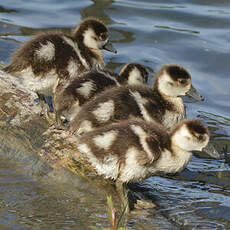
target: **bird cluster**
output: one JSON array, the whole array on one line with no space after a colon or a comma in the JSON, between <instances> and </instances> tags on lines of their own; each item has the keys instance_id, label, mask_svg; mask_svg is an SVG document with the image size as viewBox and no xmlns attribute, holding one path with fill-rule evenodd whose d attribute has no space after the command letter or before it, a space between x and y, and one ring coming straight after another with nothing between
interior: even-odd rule
<instances>
[{"instance_id":1,"label":"bird cluster","mask_svg":"<svg viewBox=\"0 0 230 230\"><path fill-rule=\"evenodd\" d=\"M147 85L148 73L145 66L135 62L128 63L122 68L119 74L105 68L103 49L117 53L109 39L109 31L103 22L94 18L87 18L76 27L71 36L56 32L49 32L38 35L21 45L12 56L11 63L3 70L18 77L24 86L37 93L41 103L43 114L47 107L44 96L51 96L55 114L57 127L64 126L71 133L78 137L78 149L88 160L96 170L98 174L102 175L106 178L123 182L134 182L142 180L159 172L174 173L183 170L188 163L194 150L201 151L209 141L209 131L200 121L195 119L185 120L186 114L184 103L180 96L189 95L197 100L203 100L202 96L196 91L192 84L189 72L179 65L169 64L163 66L154 77L152 87Z\"/></svg>"}]
</instances>

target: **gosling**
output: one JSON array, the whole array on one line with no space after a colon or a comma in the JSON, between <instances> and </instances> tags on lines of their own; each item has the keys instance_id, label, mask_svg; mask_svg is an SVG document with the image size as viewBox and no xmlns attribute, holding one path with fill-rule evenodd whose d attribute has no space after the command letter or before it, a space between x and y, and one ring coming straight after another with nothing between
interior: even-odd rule
<instances>
[{"instance_id":1,"label":"gosling","mask_svg":"<svg viewBox=\"0 0 230 230\"><path fill-rule=\"evenodd\" d=\"M89 70L94 67L100 66L102 69L104 66L103 48L112 52L116 52L108 38L108 29L103 22L93 18L89 18L82 21L75 29L72 36L68 36L64 34L55 32L42 33L34 37L20 46L13 55L9 66L5 67L4 71L19 77L23 85L36 93L40 99L42 107L44 107L45 99L44 95L49 96L53 96L54 90L59 83L59 81L64 81L75 77L84 72Z\"/></svg>"},{"instance_id":2,"label":"gosling","mask_svg":"<svg viewBox=\"0 0 230 230\"><path fill-rule=\"evenodd\" d=\"M163 126L156 122L147 122L140 119L129 119L131 120L122 121L99 128L84 134L78 139L78 150L92 165L98 174L110 179L124 183L141 181L151 176L156 175L159 173L174 173L182 171L188 164L192 155L192 151L200 151L206 146L209 141L209 134L208 129L199 121L194 119L182 121L169 134Z\"/></svg>"}]
</instances>

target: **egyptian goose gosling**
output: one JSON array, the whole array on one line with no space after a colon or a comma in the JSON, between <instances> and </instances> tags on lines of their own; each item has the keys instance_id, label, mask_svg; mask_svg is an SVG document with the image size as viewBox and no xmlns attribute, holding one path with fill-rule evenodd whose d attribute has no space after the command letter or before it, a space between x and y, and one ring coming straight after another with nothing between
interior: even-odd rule
<instances>
[{"instance_id":1,"label":"egyptian goose gosling","mask_svg":"<svg viewBox=\"0 0 230 230\"><path fill-rule=\"evenodd\" d=\"M24 86L37 93L38 97L44 106L44 95L48 96L52 96L55 88L60 80L65 80L76 77L82 72L87 71L96 66L100 66L102 68L104 65L103 48L112 52L116 52L109 40L108 35L108 29L103 22L93 18L89 18L82 21L75 29L71 37L65 34L54 32L42 33L34 37L20 46L13 55L11 59L11 63L4 69L6 72L20 77Z\"/></svg>"},{"instance_id":2,"label":"egyptian goose gosling","mask_svg":"<svg viewBox=\"0 0 230 230\"><path fill-rule=\"evenodd\" d=\"M186 166L188 164L194 150L201 151L207 144L209 140L209 134L208 129L199 121L194 119L182 121L169 134L163 126L156 122L147 122L140 119L131 119L129 120L123 121L105 126L84 134L78 139L78 151L80 151L92 165L98 174L111 179L124 183L141 181L158 173L174 173L182 171Z\"/></svg>"}]
</instances>

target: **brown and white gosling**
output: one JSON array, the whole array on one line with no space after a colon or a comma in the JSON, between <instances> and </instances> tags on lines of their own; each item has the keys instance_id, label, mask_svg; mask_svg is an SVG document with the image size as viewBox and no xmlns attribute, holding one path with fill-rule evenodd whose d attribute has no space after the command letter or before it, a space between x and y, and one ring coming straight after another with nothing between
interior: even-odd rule
<instances>
[{"instance_id":1,"label":"brown and white gosling","mask_svg":"<svg viewBox=\"0 0 230 230\"><path fill-rule=\"evenodd\" d=\"M83 133L108 124L129 118L138 117L148 121L152 121L156 120L162 124L166 129L170 129L181 121L186 117L184 102L180 96L190 94L198 100L202 100L203 98L192 86L190 74L182 67L178 65L164 65L154 77L155 81L153 88L147 85L123 86L109 89L99 95L89 102L84 105L76 116L71 120L69 131L78 135Z\"/></svg>"},{"instance_id":2,"label":"brown and white gosling","mask_svg":"<svg viewBox=\"0 0 230 230\"><path fill-rule=\"evenodd\" d=\"M135 62L129 62L131 63L127 63L120 71L118 77L117 75L118 81L119 83L124 85L125 84L131 85L143 83L147 83L148 79L148 73L145 67L139 63Z\"/></svg>"},{"instance_id":3,"label":"brown and white gosling","mask_svg":"<svg viewBox=\"0 0 230 230\"><path fill-rule=\"evenodd\" d=\"M64 116L66 121L71 121L73 117L77 114L81 107L82 106L97 94L103 91L107 88L115 86L119 86L121 84L138 84L147 83L148 77L148 73L145 67L138 63L131 62L133 63L127 63L120 71L119 75L114 72L105 69L101 70L100 69L96 69L83 73L80 77L76 77L65 86L59 85L56 89L54 93L53 104L56 115L56 121L58 126L62 125L61 124L61 116Z\"/></svg>"},{"instance_id":4,"label":"brown and white gosling","mask_svg":"<svg viewBox=\"0 0 230 230\"><path fill-rule=\"evenodd\" d=\"M71 37L62 33L54 32L42 33L34 37L20 46L13 55L11 59L11 63L3 70L8 73L19 76L24 86L36 92L41 102L44 102L44 95L52 96L54 90L57 85L59 80L65 80L76 77L81 73L87 71L96 66L104 67L104 58L102 48L112 52L116 52L108 38L108 29L102 21L93 18L89 18L82 21L75 29Z\"/></svg>"},{"instance_id":5,"label":"brown and white gosling","mask_svg":"<svg viewBox=\"0 0 230 230\"><path fill-rule=\"evenodd\" d=\"M182 171L189 162L192 155L192 151L200 151L206 146L209 141L209 134L208 130L200 121L193 119L184 121L180 123L168 134L165 128L158 123L154 122L148 122L141 120L131 119L129 120L123 121L105 126L84 134L78 139L78 151L80 151L92 165L98 174L111 179L124 183L141 181L158 173L174 173Z\"/></svg>"}]
</instances>

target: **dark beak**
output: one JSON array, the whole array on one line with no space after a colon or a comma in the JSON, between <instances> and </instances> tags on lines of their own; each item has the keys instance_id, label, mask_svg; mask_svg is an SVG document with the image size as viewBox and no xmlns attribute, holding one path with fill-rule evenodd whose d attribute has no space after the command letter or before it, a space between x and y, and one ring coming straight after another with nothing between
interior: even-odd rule
<instances>
[{"instance_id":1,"label":"dark beak","mask_svg":"<svg viewBox=\"0 0 230 230\"><path fill-rule=\"evenodd\" d=\"M212 144L209 142L206 147L204 147L202 151L206 153L210 156L216 159L220 159L221 158L220 155Z\"/></svg>"},{"instance_id":2,"label":"dark beak","mask_svg":"<svg viewBox=\"0 0 230 230\"><path fill-rule=\"evenodd\" d=\"M200 94L193 86L192 84L190 89L186 94L186 96L188 96L198 101L204 101L204 97L201 95Z\"/></svg>"},{"instance_id":3,"label":"dark beak","mask_svg":"<svg viewBox=\"0 0 230 230\"><path fill-rule=\"evenodd\" d=\"M117 53L117 50L113 47L112 43L108 40L108 42L103 46L103 50L104 49L111 52L116 53Z\"/></svg>"}]
</instances>

